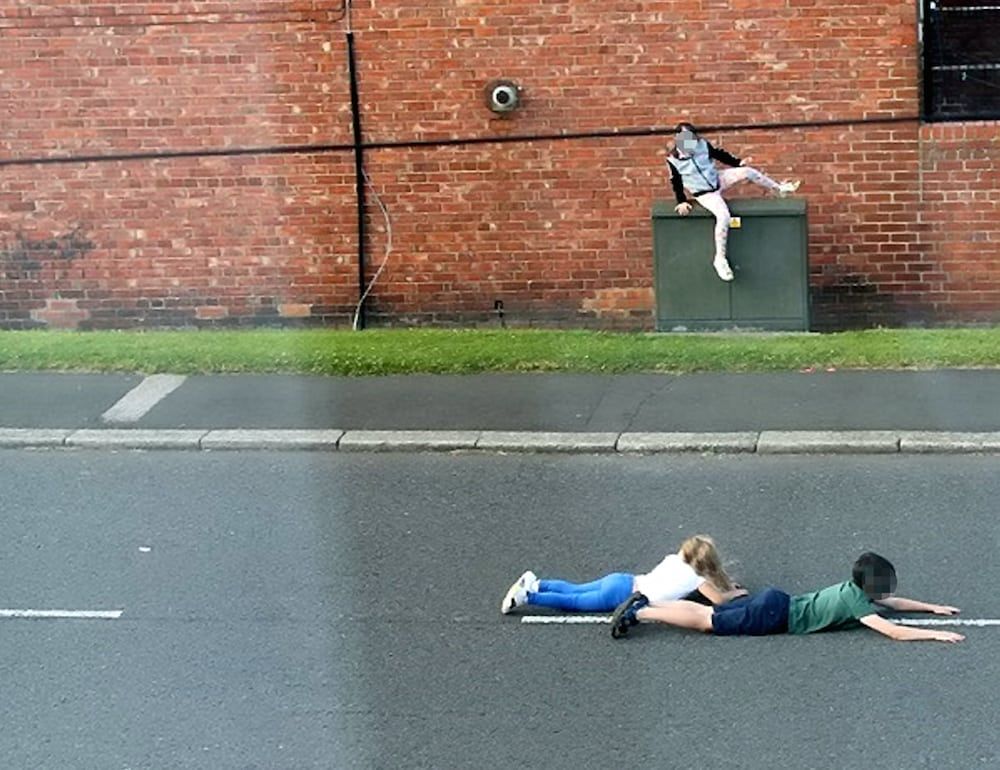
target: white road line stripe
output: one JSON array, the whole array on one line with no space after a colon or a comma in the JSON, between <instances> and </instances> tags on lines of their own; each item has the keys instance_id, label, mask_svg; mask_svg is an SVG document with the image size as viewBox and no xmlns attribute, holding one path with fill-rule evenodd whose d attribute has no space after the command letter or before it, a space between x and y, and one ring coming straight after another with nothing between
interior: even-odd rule
<instances>
[{"instance_id":1,"label":"white road line stripe","mask_svg":"<svg viewBox=\"0 0 1000 770\"><path fill-rule=\"evenodd\" d=\"M124 423L135 422L143 417L147 413L160 401L183 384L187 377L180 375L161 374L148 376L138 385L127 393L101 416L102 421L106 423Z\"/></svg>"},{"instance_id":2,"label":"white road line stripe","mask_svg":"<svg viewBox=\"0 0 1000 770\"><path fill-rule=\"evenodd\" d=\"M123 610L44 610L22 609L1 609L0 618L15 619L102 619L111 620L118 619L123 615Z\"/></svg>"},{"instance_id":3,"label":"white road line stripe","mask_svg":"<svg viewBox=\"0 0 1000 770\"><path fill-rule=\"evenodd\" d=\"M904 619L897 619L895 622L902 625L913 626L976 626L980 627L993 626L1000 626L1000 619L961 619L957 618L945 619L936 618L932 619L906 618Z\"/></svg>"},{"instance_id":4,"label":"white road line stripe","mask_svg":"<svg viewBox=\"0 0 1000 770\"><path fill-rule=\"evenodd\" d=\"M939 618L900 618L893 621L899 624L909 626L974 626L979 627L1000 626L1000 619L976 618L978 619L952 618L947 619ZM522 616L521 624L558 625L597 624L609 624L612 616L573 615L569 616L547 615L539 615L535 616Z\"/></svg>"}]
</instances>

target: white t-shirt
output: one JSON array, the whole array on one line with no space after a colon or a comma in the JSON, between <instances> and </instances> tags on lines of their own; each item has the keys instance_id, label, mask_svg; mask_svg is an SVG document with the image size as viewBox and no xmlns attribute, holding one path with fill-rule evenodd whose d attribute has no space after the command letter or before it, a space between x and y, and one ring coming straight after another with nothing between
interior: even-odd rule
<instances>
[{"instance_id":1,"label":"white t-shirt","mask_svg":"<svg viewBox=\"0 0 1000 770\"><path fill-rule=\"evenodd\" d=\"M681 599L699 587L706 580L700 576L675 552L666 556L650 573L635 576L635 588L647 597L651 604L654 604Z\"/></svg>"}]
</instances>

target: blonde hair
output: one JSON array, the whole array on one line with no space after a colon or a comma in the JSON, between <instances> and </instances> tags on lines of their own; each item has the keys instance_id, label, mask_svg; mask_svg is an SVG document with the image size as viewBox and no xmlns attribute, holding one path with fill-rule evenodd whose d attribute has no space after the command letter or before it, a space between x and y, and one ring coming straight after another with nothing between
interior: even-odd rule
<instances>
[{"instance_id":1,"label":"blonde hair","mask_svg":"<svg viewBox=\"0 0 1000 770\"><path fill-rule=\"evenodd\" d=\"M719 590L725 592L733 589L733 584L723 565L721 557L713 539L706 535L694 535L683 542L679 551L683 560L693 568L696 573L708 580Z\"/></svg>"}]
</instances>

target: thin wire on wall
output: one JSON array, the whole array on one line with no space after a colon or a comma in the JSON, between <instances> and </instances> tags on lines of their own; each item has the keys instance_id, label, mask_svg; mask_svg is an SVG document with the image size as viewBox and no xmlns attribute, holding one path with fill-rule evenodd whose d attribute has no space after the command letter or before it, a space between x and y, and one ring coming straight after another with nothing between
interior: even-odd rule
<instances>
[{"instance_id":1,"label":"thin wire on wall","mask_svg":"<svg viewBox=\"0 0 1000 770\"><path fill-rule=\"evenodd\" d=\"M385 223L386 241L383 260L357 303L352 320L352 327L356 332L359 328L358 323L363 305L388 263L393 244L392 239L392 222L388 211L367 173L363 171L365 181L383 215Z\"/></svg>"}]
</instances>

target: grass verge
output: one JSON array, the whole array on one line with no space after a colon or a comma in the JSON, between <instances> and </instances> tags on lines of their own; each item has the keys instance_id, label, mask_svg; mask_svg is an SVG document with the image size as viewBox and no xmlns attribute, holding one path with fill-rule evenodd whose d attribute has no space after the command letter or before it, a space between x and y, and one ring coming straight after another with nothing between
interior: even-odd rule
<instances>
[{"instance_id":1,"label":"grass verge","mask_svg":"<svg viewBox=\"0 0 1000 770\"><path fill-rule=\"evenodd\" d=\"M0 371L62 370L103 372L246 373L270 372L342 375L551 371L605 373L617 372L778 371L814 367L858 369L883 369L1000 366L1000 328L932 330L878 330L824 334L696 334L674 335L580 331L391 329L356 332L345 330L293 330L94 332L21 331L0 332Z\"/></svg>"}]
</instances>

